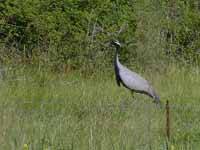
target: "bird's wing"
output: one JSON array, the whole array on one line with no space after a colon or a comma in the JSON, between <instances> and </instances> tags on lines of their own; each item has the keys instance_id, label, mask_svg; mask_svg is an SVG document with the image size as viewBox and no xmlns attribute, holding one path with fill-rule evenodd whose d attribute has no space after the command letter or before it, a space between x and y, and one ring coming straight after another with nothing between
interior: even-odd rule
<instances>
[{"instance_id":1,"label":"bird's wing","mask_svg":"<svg viewBox=\"0 0 200 150\"><path fill-rule=\"evenodd\" d=\"M124 66L119 63L119 73L120 79L122 84L129 89L137 92L146 94L153 98L154 98L157 103L160 103L160 99L158 95L156 93L153 88L148 82L147 80L146 80L138 74L134 72L133 72Z\"/></svg>"},{"instance_id":2,"label":"bird's wing","mask_svg":"<svg viewBox=\"0 0 200 150\"><path fill-rule=\"evenodd\" d=\"M131 71L127 68L126 67L121 65L119 72L119 73L121 80L126 87L132 90L144 92L148 92L151 88L150 84L146 81L148 80L146 80L136 73Z\"/></svg>"}]
</instances>

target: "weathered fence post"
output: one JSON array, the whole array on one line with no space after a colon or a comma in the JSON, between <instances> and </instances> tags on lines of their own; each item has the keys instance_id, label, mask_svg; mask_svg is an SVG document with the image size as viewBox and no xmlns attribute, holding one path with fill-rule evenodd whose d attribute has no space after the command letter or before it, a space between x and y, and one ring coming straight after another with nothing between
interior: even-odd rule
<instances>
[{"instance_id":1,"label":"weathered fence post","mask_svg":"<svg viewBox=\"0 0 200 150\"><path fill-rule=\"evenodd\" d=\"M170 110L168 109L170 109L169 105L169 101L167 99L166 106L166 138L167 150L169 150L170 144Z\"/></svg>"}]
</instances>

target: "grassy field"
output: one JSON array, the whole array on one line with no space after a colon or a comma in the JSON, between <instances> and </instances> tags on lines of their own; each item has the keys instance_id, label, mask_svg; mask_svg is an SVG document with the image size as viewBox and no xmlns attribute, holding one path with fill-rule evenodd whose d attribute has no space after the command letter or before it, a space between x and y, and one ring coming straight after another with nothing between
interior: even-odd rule
<instances>
[{"instance_id":1,"label":"grassy field","mask_svg":"<svg viewBox=\"0 0 200 150\"><path fill-rule=\"evenodd\" d=\"M165 110L157 108L147 96L136 94L133 100L130 93L124 88L117 87L114 77L103 77L103 75L95 75L88 77L84 77L79 73L75 72L68 74L54 74L47 71L34 71L30 69L21 69L14 75L10 72L4 81L0 81L0 122L1 126L0 131L0 149L5 150L69 150L145 150L166 150L165 121ZM173 65L169 65L163 72L140 72L144 77L151 81L160 96L163 103L168 99L171 106L171 143L174 147L174 150L198 150L200 146L200 105L200 85L199 87L200 79L198 68L190 68Z\"/></svg>"}]
</instances>

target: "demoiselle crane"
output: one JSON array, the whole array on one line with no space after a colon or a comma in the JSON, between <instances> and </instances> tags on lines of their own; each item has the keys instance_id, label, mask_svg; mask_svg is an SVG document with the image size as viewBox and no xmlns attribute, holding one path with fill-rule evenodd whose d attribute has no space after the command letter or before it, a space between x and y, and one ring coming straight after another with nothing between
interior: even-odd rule
<instances>
[{"instance_id":1,"label":"demoiselle crane","mask_svg":"<svg viewBox=\"0 0 200 150\"><path fill-rule=\"evenodd\" d=\"M120 51L121 45L118 40L114 40L113 42L112 40L110 44L115 46L116 49L114 59L114 65L116 80L118 87L121 84L125 87L133 92L145 94L149 96L154 99L154 103L155 102L158 104L160 104L160 100L159 96L158 96L153 88L148 82L147 80L146 80L142 77L136 73L130 70L126 67L121 64L118 58L118 52Z\"/></svg>"}]
</instances>

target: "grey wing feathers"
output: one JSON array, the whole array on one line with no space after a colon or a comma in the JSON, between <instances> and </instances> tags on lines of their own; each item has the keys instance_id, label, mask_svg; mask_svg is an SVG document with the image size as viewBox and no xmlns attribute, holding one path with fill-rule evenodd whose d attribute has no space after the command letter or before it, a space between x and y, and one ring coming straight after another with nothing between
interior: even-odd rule
<instances>
[{"instance_id":1,"label":"grey wing feathers","mask_svg":"<svg viewBox=\"0 0 200 150\"><path fill-rule=\"evenodd\" d=\"M160 100L159 96L156 93L153 88L148 82L147 80L146 80L136 73L131 71L127 68L123 66L120 63L120 67L119 74L121 78L121 82L128 88L132 90L137 92L146 94L155 99L156 102L159 102Z\"/></svg>"},{"instance_id":2,"label":"grey wing feathers","mask_svg":"<svg viewBox=\"0 0 200 150\"><path fill-rule=\"evenodd\" d=\"M153 89L154 88L151 89L152 93L151 91L152 99L153 97L158 104L160 102L160 98Z\"/></svg>"},{"instance_id":3,"label":"grey wing feathers","mask_svg":"<svg viewBox=\"0 0 200 150\"><path fill-rule=\"evenodd\" d=\"M131 71L124 67L122 68L121 66L119 73L122 81L126 86L127 87L130 89L137 91L148 91L150 87L149 83L143 78L137 74Z\"/></svg>"}]
</instances>

